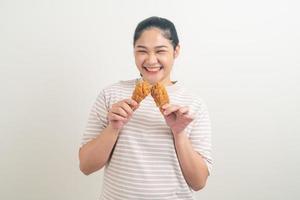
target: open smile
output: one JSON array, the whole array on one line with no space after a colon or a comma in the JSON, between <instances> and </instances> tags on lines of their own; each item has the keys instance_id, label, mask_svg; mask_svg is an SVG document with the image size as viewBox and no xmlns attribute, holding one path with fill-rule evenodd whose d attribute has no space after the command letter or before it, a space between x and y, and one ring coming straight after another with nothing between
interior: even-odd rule
<instances>
[{"instance_id":1,"label":"open smile","mask_svg":"<svg viewBox=\"0 0 300 200\"><path fill-rule=\"evenodd\" d=\"M162 67L143 67L143 70L144 68L147 72L151 73L155 73L158 72L162 69L164 68Z\"/></svg>"}]
</instances>

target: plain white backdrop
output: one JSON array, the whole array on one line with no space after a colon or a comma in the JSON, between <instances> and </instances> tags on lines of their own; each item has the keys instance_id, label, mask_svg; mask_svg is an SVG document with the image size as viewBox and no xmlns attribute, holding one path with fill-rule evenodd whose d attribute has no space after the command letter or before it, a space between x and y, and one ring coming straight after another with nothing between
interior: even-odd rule
<instances>
[{"instance_id":1,"label":"plain white backdrop","mask_svg":"<svg viewBox=\"0 0 300 200\"><path fill-rule=\"evenodd\" d=\"M296 200L300 198L299 152L300 116L300 27L299 0L263 0L241 1L237 0L217 1L175 1L153 0L149 1L133 0L129 1L79 0L0 0L0 179L0 199L11 200L80 200L96 200L101 192L102 178L102 170L87 177L81 173L78 166L78 148L91 106L102 88L117 81L135 78L139 75L134 63L132 43L133 33L137 23L147 17L156 15L167 18L174 22L178 31L182 51L174 66L173 79L181 82L204 99L208 106L212 122L212 136L214 161L213 174L209 177L206 187L196 194L197 199L216 200Z\"/></svg>"}]
</instances>

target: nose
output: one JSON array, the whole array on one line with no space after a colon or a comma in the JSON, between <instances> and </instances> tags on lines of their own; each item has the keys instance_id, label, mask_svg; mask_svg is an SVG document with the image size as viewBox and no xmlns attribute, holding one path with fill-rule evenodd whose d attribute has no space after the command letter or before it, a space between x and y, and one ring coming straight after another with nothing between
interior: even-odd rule
<instances>
[{"instance_id":1,"label":"nose","mask_svg":"<svg viewBox=\"0 0 300 200\"><path fill-rule=\"evenodd\" d=\"M151 53L151 55L150 53L147 59L147 64L149 65L153 65L157 63L157 59L156 55Z\"/></svg>"}]
</instances>

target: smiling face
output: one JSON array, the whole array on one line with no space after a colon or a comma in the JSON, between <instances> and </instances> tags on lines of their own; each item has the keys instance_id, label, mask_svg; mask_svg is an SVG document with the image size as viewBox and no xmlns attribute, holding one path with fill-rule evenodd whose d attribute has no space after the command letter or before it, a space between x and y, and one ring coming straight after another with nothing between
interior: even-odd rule
<instances>
[{"instance_id":1,"label":"smiling face","mask_svg":"<svg viewBox=\"0 0 300 200\"><path fill-rule=\"evenodd\" d=\"M174 59L178 56L180 48L178 44L174 51L174 49L172 45L170 40L169 40L163 36L163 32L159 29L155 28L151 28L144 31L139 38L135 42L134 50L135 62L138 69L142 75L144 80L148 81L150 84L154 84L160 82L165 85L169 85L173 83L171 83L170 74L174 61Z\"/></svg>"}]
</instances>

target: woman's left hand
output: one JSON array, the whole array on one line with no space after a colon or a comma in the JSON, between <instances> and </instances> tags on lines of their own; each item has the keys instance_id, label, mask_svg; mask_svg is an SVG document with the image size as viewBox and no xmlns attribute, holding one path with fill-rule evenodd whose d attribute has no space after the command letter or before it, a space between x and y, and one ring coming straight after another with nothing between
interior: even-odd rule
<instances>
[{"instance_id":1,"label":"woman's left hand","mask_svg":"<svg viewBox=\"0 0 300 200\"><path fill-rule=\"evenodd\" d=\"M182 133L185 129L194 119L194 117L189 114L189 108L186 106L182 106L166 104L163 106L162 107L162 112L166 121L167 125L171 128L173 134L177 134Z\"/></svg>"}]
</instances>

